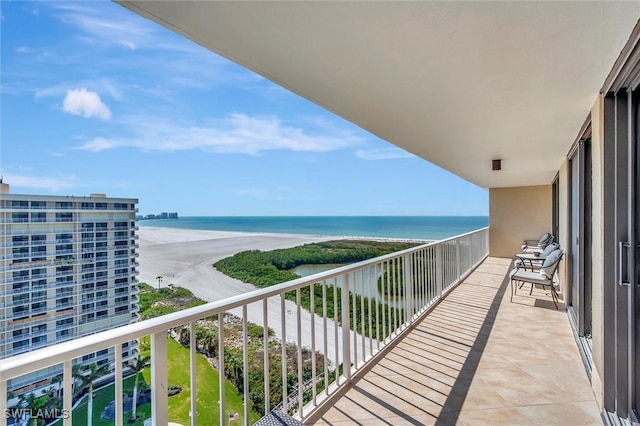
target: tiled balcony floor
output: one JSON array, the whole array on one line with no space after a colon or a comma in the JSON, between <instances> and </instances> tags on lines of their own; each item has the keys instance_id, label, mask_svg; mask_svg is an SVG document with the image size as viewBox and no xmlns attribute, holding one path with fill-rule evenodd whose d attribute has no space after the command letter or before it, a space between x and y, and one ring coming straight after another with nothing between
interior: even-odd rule
<instances>
[{"instance_id":1,"label":"tiled balcony floor","mask_svg":"<svg viewBox=\"0 0 640 426\"><path fill-rule=\"evenodd\" d=\"M563 307L556 311L550 297L541 290L534 290L533 296L529 296L528 288L521 290L511 304L509 283L507 277L510 259L489 258L477 269L375 365L363 375L356 378L352 388L332 406L325 408L320 418L308 424L325 425L397 425L448 424L573 425L602 424L597 406Z\"/></svg>"}]
</instances>

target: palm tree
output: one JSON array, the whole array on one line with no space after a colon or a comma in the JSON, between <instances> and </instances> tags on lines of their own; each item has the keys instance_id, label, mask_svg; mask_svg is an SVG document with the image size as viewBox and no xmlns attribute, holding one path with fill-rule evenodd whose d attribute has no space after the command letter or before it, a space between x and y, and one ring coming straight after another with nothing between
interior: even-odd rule
<instances>
[{"instance_id":1,"label":"palm tree","mask_svg":"<svg viewBox=\"0 0 640 426\"><path fill-rule=\"evenodd\" d=\"M196 341L199 347L201 346L204 353L209 357L215 357L217 353L218 345L218 335L217 330L213 330L209 328L205 327L198 327L196 330Z\"/></svg>"},{"instance_id":2,"label":"palm tree","mask_svg":"<svg viewBox=\"0 0 640 426\"><path fill-rule=\"evenodd\" d=\"M84 387L81 386L84 380L84 375L82 374L84 367L82 364L79 363L72 366L72 393L74 401L81 392Z\"/></svg>"},{"instance_id":3,"label":"palm tree","mask_svg":"<svg viewBox=\"0 0 640 426\"><path fill-rule=\"evenodd\" d=\"M190 329L187 327L181 327L178 333L178 338L179 342L182 346L186 346L189 344L190 338Z\"/></svg>"},{"instance_id":4,"label":"palm tree","mask_svg":"<svg viewBox=\"0 0 640 426\"><path fill-rule=\"evenodd\" d=\"M51 379L51 382L55 389L55 395L56 397L60 397L62 392L61 393L63 378L63 374L58 374Z\"/></svg>"},{"instance_id":5,"label":"palm tree","mask_svg":"<svg viewBox=\"0 0 640 426\"><path fill-rule=\"evenodd\" d=\"M88 418L87 422L87 426L92 426L93 404L93 386L95 381L109 372L109 367L108 362L99 366L95 363L88 365L81 375L82 384L81 385L80 390L88 389L88 405L87 414Z\"/></svg>"},{"instance_id":6,"label":"palm tree","mask_svg":"<svg viewBox=\"0 0 640 426\"><path fill-rule=\"evenodd\" d=\"M132 408L132 412L131 419L133 420L137 419L136 413L137 405L138 388L139 380L139 375L146 367L150 366L150 356L144 356L138 355L131 367L135 374L135 378L133 395Z\"/></svg>"},{"instance_id":7,"label":"palm tree","mask_svg":"<svg viewBox=\"0 0 640 426\"><path fill-rule=\"evenodd\" d=\"M33 426L37 426L39 422L39 418L35 415L38 411L43 409L47 406L49 402L49 398L46 394L39 397L36 397L34 393L30 393L25 395L24 394L20 396L20 404L28 411L32 414L30 420L30 424Z\"/></svg>"}]
</instances>

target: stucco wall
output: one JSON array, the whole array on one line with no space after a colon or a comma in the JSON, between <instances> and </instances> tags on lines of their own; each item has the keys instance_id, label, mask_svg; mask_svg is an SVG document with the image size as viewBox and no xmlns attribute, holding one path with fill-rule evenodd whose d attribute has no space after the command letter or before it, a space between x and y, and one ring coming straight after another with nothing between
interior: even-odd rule
<instances>
[{"instance_id":1,"label":"stucco wall","mask_svg":"<svg viewBox=\"0 0 640 426\"><path fill-rule=\"evenodd\" d=\"M565 253L570 244L569 238L570 230L570 212L569 175L570 172L568 159L565 159L559 170L558 176L559 178L559 200L558 207L559 217L558 242ZM568 272L567 268L569 263L567 260L567 254L559 265L558 270L560 281L560 290L562 297L565 301L568 289L568 279L567 281Z\"/></svg>"},{"instance_id":2,"label":"stucco wall","mask_svg":"<svg viewBox=\"0 0 640 426\"><path fill-rule=\"evenodd\" d=\"M526 239L538 239L545 233L551 231L552 217L552 190L551 185L540 186L497 188L489 189L490 213L489 217L490 227L490 256L511 258L516 253L520 252L522 241Z\"/></svg>"}]
</instances>

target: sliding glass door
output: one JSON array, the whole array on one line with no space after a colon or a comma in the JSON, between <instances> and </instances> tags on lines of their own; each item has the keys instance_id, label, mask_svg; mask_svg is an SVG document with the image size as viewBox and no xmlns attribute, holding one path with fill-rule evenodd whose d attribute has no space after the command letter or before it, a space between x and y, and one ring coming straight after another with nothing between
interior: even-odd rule
<instances>
[{"instance_id":1,"label":"sliding glass door","mask_svg":"<svg viewBox=\"0 0 640 426\"><path fill-rule=\"evenodd\" d=\"M591 253L591 144L590 134L586 133L578 142L570 154L569 169L570 217L568 257L569 261L569 274L570 290L567 301L570 314L581 338L591 338L592 306ZM589 344L584 346L590 348Z\"/></svg>"},{"instance_id":2,"label":"sliding glass door","mask_svg":"<svg viewBox=\"0 0 640 426\"><path fill-rule=\"evenodd\" d=\"M604 265L605 270L604 315L604 393L606 410L624 418L637 422L640 403L640 259L639 251L640 237L640 191L638 135L640 135L640 91L623 88L614 92L609 92L605 98L604 131L605 140L604 153Z\"/></svg>"}]
</instances>

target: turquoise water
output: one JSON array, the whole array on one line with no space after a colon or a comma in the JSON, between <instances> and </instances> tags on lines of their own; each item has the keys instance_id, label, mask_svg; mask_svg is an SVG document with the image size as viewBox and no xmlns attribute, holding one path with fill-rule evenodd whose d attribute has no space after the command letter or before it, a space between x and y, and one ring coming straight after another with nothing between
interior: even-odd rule
<instances>
[{"instance_id":1,"label":"turquoise water","mask_svg":"<svg viewBox=\"0 0 640 426\"><path fill-rule=\"evenodd\" d=\"M488 226L488 216L294 216L252 216L244 217L235 216L233 217L185 217L177 219L151 220L142 220L137 223L142 226L149 226L190 229L249 232L280 233L346 236L373 237L430 240L437 240L461 234Z\"/></svg>"}]
</instances>

